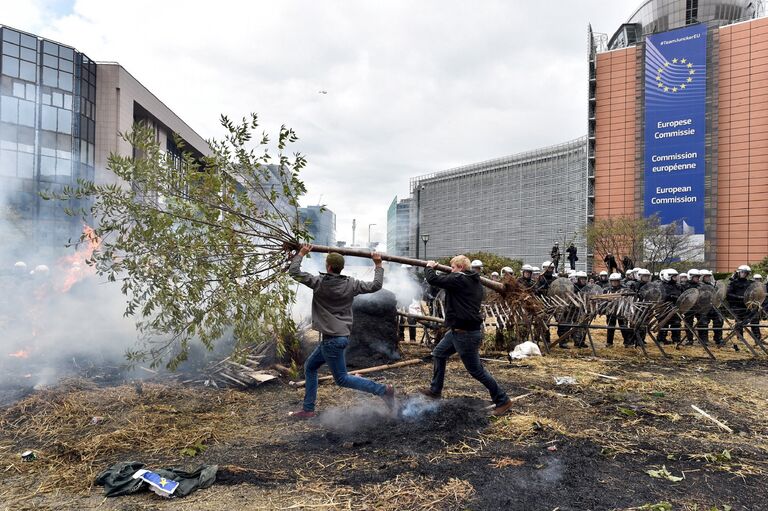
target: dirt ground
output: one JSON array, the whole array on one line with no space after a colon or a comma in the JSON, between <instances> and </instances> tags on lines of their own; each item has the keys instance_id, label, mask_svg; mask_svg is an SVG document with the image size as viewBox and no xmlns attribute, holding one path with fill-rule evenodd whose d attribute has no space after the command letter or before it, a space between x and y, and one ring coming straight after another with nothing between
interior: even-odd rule
<instances>
[{"instance_id":1,"label":"dirt ground","mask_svg":"<svg viewBox=\"0 0 768 511\"><path fill-rule=\"evenodd\" d=\"M669 361L649 347L649 357L620 346L605 349L601 333L596 336L599 359L588 350L556 350L550 356L515 362L490 362L486 365L511 396L523 396L504 418L488 417L488 395L455 359L450 362L443 400L435 404L415 397L415 390L429 383L431 364L409 366L372 375L376 381L395 384L403 407L397 416L389 415L379 399L325 383L319 388L319 418L301 422L289 420L288 413L299 408L303 392L281 381L248 392L172 386L160 382L104 388L85 381L67 381L55 388L39 391L0 411L0 510L54 509L75 510L363 509L584 510L768 510L768 364L731 349L717 351L718 362L710 362L701 348L671 349ZM149 492L105 500L102 489L92 485L94 476L114 462L137 460L155 467L219 464L216 484L182 499L165 500ZM730 433L693 411L693 404L734 430ZM32 463L21 462L19 453L34 448L40 458ZM422 357L428 351L408 344L405 358ZM577 384L555 385L558 376L573 376ZM183 449L192 449L193 457L180 454Z\"/></svg>"}]
</instances>

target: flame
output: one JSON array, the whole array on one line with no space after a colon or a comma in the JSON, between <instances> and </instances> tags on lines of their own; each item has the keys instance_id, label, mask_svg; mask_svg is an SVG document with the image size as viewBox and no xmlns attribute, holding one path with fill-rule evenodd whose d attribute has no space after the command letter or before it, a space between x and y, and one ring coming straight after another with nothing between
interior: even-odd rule
<instances>
[{"instance_id":1,"label":"flame","mask_svg":"<svg viewBox=\"0 0 768 511\"><path fill-rule=\"evenodd\" d=\"M25 359L29 357L29 352L26 350L24 350L23 349L13 353L9 353L8 356L16 358Z\"/></svg>"},{"instance_id":2,"label":"flame","mask_svg":"<svg viewBox=\"0 0 768 511\"><path fill-rule=\"evenodd\" d=\"M94 229L87 225L83 226L83 235L85 242L74 254L61 258L58 262L58 267L63 267L64 275L63 280L56 286L56 290L62 293L68 292L72 286L87 276L92 274L96 271L92 266L88 266L87 261L92 257L93 253L100 245L101 241L96 235Z\"/></svg>"}]
</instances>

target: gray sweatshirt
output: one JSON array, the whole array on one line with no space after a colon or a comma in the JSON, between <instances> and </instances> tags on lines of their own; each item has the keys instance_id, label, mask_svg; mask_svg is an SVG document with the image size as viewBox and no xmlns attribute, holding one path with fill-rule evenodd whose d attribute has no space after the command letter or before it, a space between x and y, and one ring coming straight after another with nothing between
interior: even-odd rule
<instances>
[{"instance_id":1,"label":"gray sweatshirt","mask_svg":"<svg viewBox=\"0 0 768 511\"><path fill-rule=\"evenodd\" d=\"M301 271L301 264L303 257L297 254L293 259L288 270L290 276L297 281L313 289L312 314L312 327L326 336L349 336L352 323L352 303L355 295L375 292L382 288L384 268L376 268L373 282L365 282L346 276L326 273L322 273L318 276Z\"/></svg>"}]
</instances>

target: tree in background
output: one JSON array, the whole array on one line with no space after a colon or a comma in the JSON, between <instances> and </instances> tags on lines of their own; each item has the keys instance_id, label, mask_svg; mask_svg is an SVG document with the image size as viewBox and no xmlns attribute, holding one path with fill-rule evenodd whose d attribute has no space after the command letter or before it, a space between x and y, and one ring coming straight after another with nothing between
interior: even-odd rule
<instances>
[{"instance_id":1,"label":"tree in background","mask_svg":"<svg viewBox=\"0 0 768 511\"><path fill-rule=\"evenodd\" d=\"M696 244L692 235L679 233L678 225L672 224L662 225L657 214L650 217L618 217L597 220L586 228L587 243L593 250L596 261L602 261L606 254L612 253L619 262L622 257L628 255L639 266L644 266L653 273L667 266L684 266L690 264L691 260L700 254L700 247Z\"/></svg>"},{"instance_id":2,"label":"tree in background","mask_svg":"<svg viewBox=\"0 0 768 511\"><path fill-rule=\"evenodd\" d=\"M508 266L512 268L516 274L519 274L523 264L523 260L514 259L487 252L481 252L471 253L463 254L470 259L470 261L477 259L483 262L483 271L484 275L490 275L493 271L501 273L501 268ZM450 266L451 257L439 259L438 263Z\"/></svg>"},{"instance_id":3,"label":"tree in background","mask_svg":"<svg viewBox=\"0 0 768 511\"><path fill-rule=\"evenodd\" d=\"M221 122L227 133L221 141L210 141L211 154L197 162L188 151L179 159L161 149L150 126L139 124L123 136L135 149L133 157L110 155L108 166L125 184L98 184L82 180L60 193L43 198L92 199L90 210L70 211L88 221L92 215L101 244L89 260L99 275L120 283L127 298L126 315L134 317L146 344L128 354L130 361L151 360L154 366L164 360L171 369L187 358L190 340L197 339L209 349L224 335L233 335L239 346L292 335L295 327L287 311L295 296L290 280L282 270L287 263L286 248L309 238L306 226L300 223L297 211L299 198L306 190L298 174L307 162L298 152L290 157L284 154L290 144L298 140L294 132L284 126L279 129L275 158L271 154L268 134L253 136L259 124L255 113L236 124L222 115Z\"/></svg>"}]
</instances>

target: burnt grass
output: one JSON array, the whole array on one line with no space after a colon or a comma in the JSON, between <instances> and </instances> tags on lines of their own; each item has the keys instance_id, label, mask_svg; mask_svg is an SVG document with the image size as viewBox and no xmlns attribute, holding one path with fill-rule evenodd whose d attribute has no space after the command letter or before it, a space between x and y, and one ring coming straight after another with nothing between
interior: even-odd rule
<instances>
[{"instance_id":1,"label":"burnt grass","mask_svg":"<svg viewBox=\"0 0 768 511\"><path fill-rule=\"evenodd\" d=\"M468 376L458 360L450 361L443 400L434 403L415 395L432 375L429 364L406 367L374 375L374 380L396 384L399 392L399 410L390 413L381 400L326 384L320 385L319 417L302 422L288 419L288 411L299 409L303 392L282 383L249 391L246 402L237 405L235 433L222 434L192 461L168 453L166 465L217 463L220 467L215 487L195 495L194 507L183 507L145 497L132 496L109 500L106 509L130 509L130 498L156 509L219 509L222 505L256 509L309 505L365 509L366 499L371 486L407 479L428 481L434 490L454 479L468 482L475 491L458 503L434 505L414 494L413 509L536 510L583 510L652 509L650 505L669 501L675 510L752 510L767 509L768 487L768 365L745 358L712 362L690 353L666 361L615 348L602 359L589 359L586 352L561 351L537 360L486 365L511 396L530 395L517 401L510 414L502 418L489 417L488 397L483 387ZM732 427L732 435L692 412L693 403ZM93 488L79 505L82 510L101 505L100 488ZM646 472L664 467L681 481L652 477ZM554 376L575 376L578 385L555 385ZM216 390L196 395L215 407ZM43 495L33 503L41 510L55 503ZM408 357L424 355L424 351L412 347ZM325 497L341 487L348 493ZM612 375L618 381L596 376L591 373Z\"/></svg>"}]
</instances>

